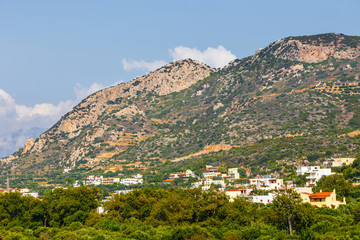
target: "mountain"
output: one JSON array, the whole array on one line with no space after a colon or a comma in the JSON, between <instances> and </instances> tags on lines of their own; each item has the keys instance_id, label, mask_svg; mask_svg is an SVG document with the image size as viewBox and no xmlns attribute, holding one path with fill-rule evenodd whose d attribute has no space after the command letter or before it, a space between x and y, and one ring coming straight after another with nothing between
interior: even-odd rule
<instances>
[{"instance_id":1,"label":"mountain","mask_svg":"<svg viewBox=\"0 0 360 240\"><path fill-rule=\"evenodd\" d=\"M255 55L242 59L235 60L222 69L213 69L199 62L189 59L171 63L149 74L129 82L102 90L88 97L64 116L51 128L36 139L29 139L24 147L8 158L2 159L4 172L12 166L19 170L39 174L58 170L68 167L90 171L98 170L107 171L123 170L140 163L146 166L160 166L168 160L178 162L187 159L192 159L219 151L218 158L227 158L238 163L249 165L267 163L266 167L275 166L279 171L295 164L300 159L311 160L310 156L319 155L315 160L329 152L333 154L354 154L359 150L357 132L360 127L359 81L360 69L360 37L340 34L322 34L312 36L290 37L276 41L265 48L257 51Z\"/></svg>"}]
</instances>

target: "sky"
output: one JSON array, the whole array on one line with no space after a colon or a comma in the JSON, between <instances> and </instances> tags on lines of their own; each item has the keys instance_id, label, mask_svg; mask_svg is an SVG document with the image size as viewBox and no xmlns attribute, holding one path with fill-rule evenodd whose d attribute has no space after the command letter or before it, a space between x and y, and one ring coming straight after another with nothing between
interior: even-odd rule
<instances>
[{"instance_id":1,"label":"sky","mask_svg":"<svg viewBox=\"0 0 360 240\"><path fill-rule=\"evenodd\" d=\"M0 5L0 158L13 152L23 145L27 138L37 136L58 121L62 116L89 94L101 89L134 79L172 61L190 57L203 62L213 67L222 67L235 58L242 58L253 54L258 48L262 48L279 39L290 36L309 35L332 32L354 35L360 35L360 1L335 0L300 1L278 0L230 0L222 1L204 0L160 1L137 0L127 1L109 0L105 1L83 0L74 1L68 0L55 1L35 0L31 1L3 0Z\"/></svg>"}]
</instances>

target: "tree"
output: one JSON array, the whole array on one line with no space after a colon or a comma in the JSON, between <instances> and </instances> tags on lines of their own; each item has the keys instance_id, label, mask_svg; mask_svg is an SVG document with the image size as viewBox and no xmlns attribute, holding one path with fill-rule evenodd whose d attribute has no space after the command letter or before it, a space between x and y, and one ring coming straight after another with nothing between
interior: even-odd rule
<instances>
[{"instance_id":1,"label":"tree","mask_svg":"<svg viewBox=\"0 0 360 240\"><path fill-rule=\"evenodd\" d=\"M332 192L335 188L337 197L337 199L342 201L343 197L348 197L353 187L352 184L345 180L343 176L336 174L332 174L334 175L324 176L318 181L318 187L316 188L320 189L325 192Z\"/></svg>"},{"instance_id":2,"label":"tree","mask_svg":"<svg viewBox=\"0 0 360 240\"><path fill-rule=\"evenodd\" d=\"M58 188L56 189L49 194L45 196L43 201L46 207L45 222L44 226L60 227L71 224L71 223L76 221L80 222L84 224L90 212L98 207L98 200L100 200L101 196L98 188L79 187L77 188L64 189Z\"/></svg>"},{"instance_id":3,"label":"tree","mask_svg":"<svg viewBox=\"0 0 360 240\"><path fill-rule=\"evenodd\" d=\"M290 235L293 235L293 230L300 231L309 227L314 222L315 218L315 210L311 205L307 204L302 204L298 194L292 191L285 194L280 194L276 196L273 202L273 210L275 214L274 220L277 225L283 228L288 229Z\"/></svg>"}]
</instances>

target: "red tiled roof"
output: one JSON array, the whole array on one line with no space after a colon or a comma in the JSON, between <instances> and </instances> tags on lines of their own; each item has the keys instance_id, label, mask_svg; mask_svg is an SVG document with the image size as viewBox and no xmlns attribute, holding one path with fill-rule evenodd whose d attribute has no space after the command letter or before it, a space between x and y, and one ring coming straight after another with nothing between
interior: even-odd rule
<instances>
[{"instance_id":1,"label":"red tiled roof","mask_svg":"<svg viewBox=\"0 0 360 240\"><path fill-rule=\"evenodd\" d=\"M323 199L330 196L332 193L333 192L317 192L319 193L312 194L311 193L310 198Z\"/></svg>"}]
</instances>

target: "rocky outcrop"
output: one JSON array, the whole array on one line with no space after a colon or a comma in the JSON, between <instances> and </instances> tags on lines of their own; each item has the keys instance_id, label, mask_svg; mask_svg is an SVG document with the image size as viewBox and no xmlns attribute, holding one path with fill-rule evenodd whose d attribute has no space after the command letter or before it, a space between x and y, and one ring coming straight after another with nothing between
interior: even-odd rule
<instances>
[{"instance_id":1,"label":"rocky outcrop","mask_svg":"<svg viewBox=\"0 0 360 240\"><path fill-rule=\"evenodd\" d=\"M323 41L323 36L322 38L319 34L319 38L314 37L309 39L309 38L296 37L292 37L284 39L281 39L271 44L263 50L257 51L257 54L266 53L270 53L274 55L279 58L295 61L310 63L316 63L321 62L330 58L341 59L351 59L356 57L360 55L360 47L353 45L349 45L346 38L350 38L349 36L345 36L340 34L329 34L330 41Z\"/></svg>"},{"instance_id":2,"label":"rocky outcrop","mask_svg":"<svg viewBox=\"0 0 360 240\"><path fill-rule=\"evenodd\" d=\"M24 147L22 152L23 154L28 152L29 151L30 151L33 146L35 142L35 139L33 138L31 138L27 140Z\"/></svg>"},{"instance_id":3,"label":"rocky outcrop","mask_svg":"<svg viewBox=\"0 0 360 240\"><path fill-rule=\"evenodd\" d=\"M178 92L207 77L216 70L208 66L195 60L186 59L171 63L151 73L129 82L120 84L97 92L91 95L85 99L70 112L63 117L55 126L40 136L37 140L33 139L28 140L21 154L29 152L40 152L50 141L48 140L60 135L67 134L67 138L70 139L77 137L84 126L95 126L101 115L105 112L109 112L114 111L113 104L119 99L128 99L136 97L140 94L145 94L150 93L156 95L166 95L174 92ZM115 109L115 116L119 117L123 116L128 117L133 117L137 115L145 116L145 113L135 105L128 105L123 108ZM86 141L92 141L96 138L100 138L105 132L106 126L99 126L91 136L86 136ZM72 161L80 154L78 148L75 155L71 154ZM118 138L118 134L113 138Z\"/></svg>"}]
</instances>

